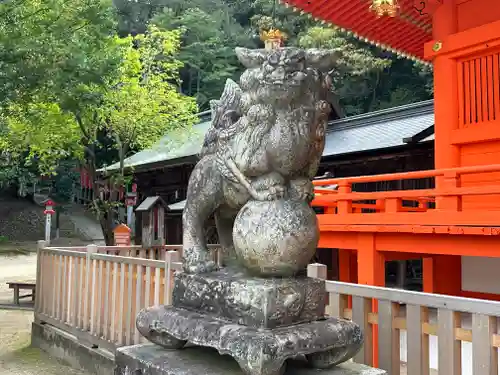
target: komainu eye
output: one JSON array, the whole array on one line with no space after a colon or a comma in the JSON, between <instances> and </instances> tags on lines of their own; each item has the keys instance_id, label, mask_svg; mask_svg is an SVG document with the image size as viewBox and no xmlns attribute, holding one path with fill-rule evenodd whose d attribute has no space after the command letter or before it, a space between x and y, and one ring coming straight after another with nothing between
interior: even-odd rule
<instances>
[{"instance_id":1,"label":"komainu eye","mask_svg":"<svg viewBox=\"0 0 500 375\"><path fill-rule=\"evenodd\" d=\"M270 55L268 59L269 63L274 65L279 63L279 58L278 54L274 53Z\"/></svg>"}]
</instances>

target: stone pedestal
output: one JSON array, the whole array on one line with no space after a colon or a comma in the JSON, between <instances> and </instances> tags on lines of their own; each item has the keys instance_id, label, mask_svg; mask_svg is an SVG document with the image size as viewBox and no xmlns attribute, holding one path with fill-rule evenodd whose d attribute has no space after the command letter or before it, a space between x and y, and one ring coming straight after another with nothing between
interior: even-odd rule
<instances>
[{"instance_id":1,"label":"stone pedestal","mask_svg":"<svg viewBox=\"0 0 500 375\"><path fill-rule=\"evenodd\" d=\"M173 295L173 306L209 315L239 324L257 328L272 328L316 320L322 318L325 307L325 281L306 277L288 278L258 278L249 276L240 271L226 268L219 271L203 274L176 273Z\"/></svg>"},{"instance_id":2,"label":"stone pedestal","mask_svg":"<svg viewBox=\"0 0 500 375\"><path fill-rule=\"evenodd\" d=\"M323 316L325 293L324 281L304 277L267 279L246 277L238 272L227 270L197 275L181 273L175 274L173 305L151 307L140 312L137 318L137 327L140 333L150 341L169 349L181 349L188 343L216 349L221 354L233 357L246 375L279 375L283 373L285 362L292 357L303 356L314 368L328 368L346 361L355 355L363 343L363 337L360 327L351 321Z\"/></svg>"},{"instance_id":3,"label":"stone pedestal","mask_svg":"<svg viewBox=\"0 0 500 375\"><path fill-rule=\"evenodd\" d=\"M115 375L243 375L237 363L230 356L221 356L213 349L197 347L188 347L180 351L168 351L156 345L150 344L141 344L139 345L119 348L116 353L116 366ZM287 361L286 375L387 375L385 371L350 362L339 365L331 369L322 370L311 369L302 357Z\"/></svg>"}]
</instances>

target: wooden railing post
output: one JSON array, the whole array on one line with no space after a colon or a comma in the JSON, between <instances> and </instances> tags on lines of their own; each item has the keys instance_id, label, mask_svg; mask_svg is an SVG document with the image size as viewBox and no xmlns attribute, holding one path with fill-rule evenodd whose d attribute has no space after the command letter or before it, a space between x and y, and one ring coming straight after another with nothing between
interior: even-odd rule
<instances>
[{"instance_id":1,"label":"wooden railing post","mask_svg":"<svg viewBox=\"0 0 500 375\"><path fill-rule=\"evenodd\" d=\"M497 348L493 348L491 344L492 339L492 335L497 333L497 317L494 317L482 314L472 314L472 338L473 370L473 374L482 374L489 375L498 374L498 359Z\"/></svg>"},{"instance_id":2,"label":"wooden railing post","mask_svg":"<svg viewBox=\"0 0 500 375\"><path fill-rule=\"evenodd\" d=\"M164 301L165 306L171 304L172 297L173 275L172 270L173 272L173 267L172 263L179 261L179 255L177 251L170 250L166 252L165 263L165 287L164 294L165 292Z\"/></svg>"},{"instance_id":3,"label":"wooden railing post","mask_svg":"<svg viewBox=\"0 0 500 375\"><path fill-rule=\"evenodd\" d=\"M387 371L391 375L400 375L400 334L398 329L394 325L394 321L397 315L399 306L392 301L384 300L378 300L378 366Z\"/></svg>"},{"instance_id":4,"label":"wooden railing post","mask_svg":"<svg viewBox=\"0 0 500 375\"><path fill-rule=\"evenodd\" d=\"M327 279L327 266L323 264L315 263L307 265L307 275L308 277L320 279L325 280Z\"/></svg>"},{"instance_id":5,"label":"wooden railing post","mask_svg":"<svg viewBox=\"0 0 500 375\"><path fill-rule=\"evenodd\" d=\"M400 212L402 207L402 200L399 198L389 198L385 200L385 212L389 213L393 213Z\"/></svg>"},{"instance_id":6,"label":"wooden railing post","mask_svg":"<svg viewBox=\"0 0 500 375\"><path fill-rule=\"evenodd\" d=\"M444 309L438 309L438 351L439 355L438 360L438 370L444 374L456 375L461 374L462 370L461 365L461 341L456 340L455 329L461 326L460 318L460 314L452 310Z\"/></svg>"},{"instance_id":7,"label":"wooden railing post","mask_svg":"<svg viewBox=\"0 0 500 375\"><path fill-rule=\"evenodd\" d=\"M407 368L408 375L429 375L429 336L423 332L422 325L428 323L428 312L426 308L419 305L410 304L406 306L407 345L407 351L408 355L407 362Z\"/></svg>"},{"instance_id":8,"label":"wooden railing post","mask_svg":"<svg viewBox=\"0 0 500 375\"><path fill-rule=\"evenodd\" d=\"M337 204L337 208L338 214L347 214L352 212L352 201L350 200L340 200ZM352 186L350 182L346 181L342 181L339 185L338 192L340 194L348 194L352 192Z\"/></svg>"},{"instance_id":9,"label":"wooden railing post","mask_svg":"<svg viewBox=\"0 0 500 375\"><path fill-rule=\"evenodd\" d=\"M43 280L42 271L42 264L43 250L46 246L46 242L43 240L39 240L37 243L37 264L36 277L35 300L35 313L40 312L41 308L43 308L44 304L42 290L42 284Z\"/></svg>"},{"instance_id":10,"label":"wooden railing post","mask_svg":"<svg viewBox=\"0 0 500 375\"><path fill-rule=\"evenodd\" d=\"M436 197L436 208L439 210L455 211L453 212L461 211L461 196L445 196L441 197ZM438 180L437 192L451 190L458 188L460 184L460 177L458 173L454 171L445 173L443 177Z\"/></svg>"},{"instance_id":11,"label":"wooden railing post","mask_svg":"<svg viewBox=\"0 0 500 375\"><path fill-rule=\"evenodd\" d=\"M364 335L364 342L363 346L360 350L354 357L354 362L362 363L371 366L373 365L373 333L372 326L369 321L369 315L372 309L372 299L356 296L352 296L352 320L360 326Z\"/></svg>"},{"instance_id":12,"label":"wooden railing post","mask_svg":"<svg viewBox=\"0 0 500 375\"><path fill-rule=\"evenodd\" d=\"M95 288L91 289L91 280L94 287L95 287L95 278L91 276L92 274L91 272L92 260L91 258L92 254L97 253L98 249L96 245L88 245L86 255L86 271L84 287L84 303L83 326L83 330L86 331L89 329L89 300L92 298L91 306L94 307L94 297L93 293Z\"/></svg>"}]
</instances>

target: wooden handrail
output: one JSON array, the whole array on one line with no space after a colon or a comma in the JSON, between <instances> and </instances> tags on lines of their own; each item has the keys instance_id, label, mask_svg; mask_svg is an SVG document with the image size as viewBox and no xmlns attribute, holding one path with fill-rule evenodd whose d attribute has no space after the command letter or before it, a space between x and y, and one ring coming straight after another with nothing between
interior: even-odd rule
<instances>
[{"instance_id":1,"label":"wooden handrail","mask_svg":"<svg viewBox=\"0 0 500 375\"><path fill-rule=\"evenodd\" d=\"M440 189L403 190L395 190L379 192L357 192L341 194L341 193L316 197L313 204L315 206L321 206L324 204L329 204L332 202L349 200L354 201L381 199L390 199L392 198L414 200L427 198L426 196L442 197L443 196L464 196L481 195L500 194L500 185L495 185L491 186L478 186L462 188L446 189L448 190Z\"/></svg>"},{"instance_id":2,"label":"wooden handrail","mask_svg":"<svg viewBox=\"0 0 500 375\"><path fill-rule=\"evenodd\" d=\"M363 183L389 181L405 180L410 179L420 179L434 177L443 177L449 174L465 175L479 173L489 173L500 172L500 164L495 164L493 165L471 166L466 167L442 169L428 170L409 172L363 176L317 180L313 181L313 185L317 187L331 185L343 185L357 183Z\"/></svg>"},{"instance_id":3,"label":"wooden handrail","mask_svg":"<svg viewBox=\"0 0 500 375\"><path fill-rule=\"evenodd\" d=\"M443 295L410 291L411 290L400 290L392 288L380 287L334 281L326 281L326 288L327 292L338 293L382 300L394 301L401 304L420 305L436 309L443 308L465 313L476 313L496 316L500 316L500 302L470 298Z\"/></svg>"},{"instance_id":4,"label":"wooden handrail","mask_svg":"<svg viewBox=\"0 0 500 375\"><path fill-rule=\"evenodd\" d=\"M402 351L406 351L407 375L416 375L429 374L430 362L430 336L437 336L438 345L431 350L438 354L438 366L440 374L460 374L460 364L462 359L473 367L473 374L498 374L497 361L497 349L500 345L500 336L497 330L497 320L500 315L500 302L407 291L364 285L345 283L326 280L326 289L329 294L326 309L328 315L352 320L360 325L364 333L364 347L354 356L354 361L387 370L391 374L400 374ZM309 264L307 276L325 280L327 272L327 266L320 264ZM462 358L462 350L468 350L460 344L465 341L472 342L472 349ZM468 328L462 318L461 313L472 314L472 323ZM406 330L406 348L401 346L400 334ZM374 326L378 329L375 335Z\"/></svg>"}]
</instances>

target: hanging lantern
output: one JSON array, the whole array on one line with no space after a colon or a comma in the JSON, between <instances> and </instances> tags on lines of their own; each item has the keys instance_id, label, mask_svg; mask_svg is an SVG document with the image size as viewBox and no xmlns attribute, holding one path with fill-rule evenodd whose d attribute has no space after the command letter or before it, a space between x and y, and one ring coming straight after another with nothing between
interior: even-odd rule
<instances>
[{"instance_id":1,"label":"hanging lantern","mask_svg":"<svg viewBox=\"0 0 500 375\"><path fill-rule=\"evenodd\" d=\"M370 6L370 10L376 13L377 17L381 17L385 15L392 17L396 16L398 12L400 7L398 3L398 0L372 0L372 5Z\"/></svg>"},{"instance_id":2,"label":"hanging lantern","mask_svg":"<svg viewBox=\"0 0 500 375\"><path fill-rule=\"evenodd\" d=\"M265 49L270 50L279 48L283 46L284 41L286 38L286 34L282 33L280 30L276 29L271 29L268 31L262 31L260 35L261 40L263 41L265 45Z\"/></svg>"}]
</instances>

